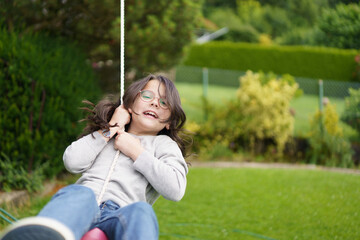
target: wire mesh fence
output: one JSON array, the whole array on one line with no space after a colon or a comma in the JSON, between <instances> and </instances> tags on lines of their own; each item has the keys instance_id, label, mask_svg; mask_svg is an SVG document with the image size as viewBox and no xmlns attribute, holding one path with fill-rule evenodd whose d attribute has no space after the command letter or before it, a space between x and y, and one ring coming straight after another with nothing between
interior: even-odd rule
<instances>
[{"instance_id":1,"label":"wire mesh fence","mask_svg":"<svg viewBox=\"0 0 360 240\"><path fill-rule=\"evenodd\" d=\"M360 88L360 83L354 82L344 82L322 79L322 89L320 89L319 79L315 79L295 77L295 81L299 84L299 88L303 90L303 95L292 100L291 104L292 110L295 115L295 135L303 135L309 131L310 120L317 110L322 109L323 105L329 102L334 104L340 118L342 114L345 106L345 99L349 94L349 88L358 89ZM178 66L172 74L171 79L174 79L178 83L189 83L196 84L209 89L208 97L211 99L216 99L219 97L211 94L216 94L217 91L210 91L221 87L227 87L229 89L229 94L234 95L234 99L236 97L235 90L240 87L240 77L246 74L244 73L246 72L211 68L205 69L200 67L184 66ZM343 126L346 135L353 135L354 131L348 126L343 123L339 123ZM204 94L204 90L198 92L200 98ZM199 115L202 110L197 103Z\"/></svg>"},{"instance_id":2,"label":"wire mesh fence","mask_svg":"<svg viewBox=\"0 0 360 240\"><path fill-rule=\"evenodd\" d=\"M244 71L227 70L223 69L208 68L207 70L208 77L208 81L209 85L215 85L231 87L239 87L240 83L239 78L244 75L246 75ZM350 95L348 89L351 88L357 89L360 88L360 83L354 82L349 82L329 80L323 79L323 86L324 96L331 97L343 98ZM176 73L175 80L178 82L198 83L202 84L204 77L204 68L199 67L185 66L178 66L176 69ZM299 84L299 88L303 90L304 94L315 95L319 95L319 88L318 79L307 78L299 77L295 77L295 81Z\"/></svg>"}]
</instances>

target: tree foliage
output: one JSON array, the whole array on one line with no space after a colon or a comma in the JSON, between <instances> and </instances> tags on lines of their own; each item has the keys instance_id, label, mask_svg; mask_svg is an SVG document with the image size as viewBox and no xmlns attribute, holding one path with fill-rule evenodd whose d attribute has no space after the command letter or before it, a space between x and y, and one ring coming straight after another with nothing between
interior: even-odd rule
<instances>
[{"instance_id":1,"label":"tree foliage","mask_svg":"<svg viewBox=\"0 0 360 240\"><path fill-rule=\"evenodd\" d=\"M104 61L110 59L114 62L119 62L120 20L120 0L79 0L75 1L65 0L35 0L31 1L15 0L5 0L0 2L0 15L4 20L2 24L10 31L21 28L25 32L46 32L51 35L66 37L67 39L76 41L86 50L93 61ZM127 0L125 4L125 55L126 71L134 70L141 75L145 72L164 70L171 67L181 59L184 47L193 40L193 31L201 12L202 0L160 0L155 2L142 0Z\"/></svg>"},{"instance_id":2,"label":"tree foliage","mask_svg":"<svg viewBox=\"0 0 360 240\"><path fill-rule=\"evenodd\" d=\"M12 177L6 174L21 174L22 168L31 172L42 169L47 176L53 176L63 169L62 155L65 147L79 135L82 126L77 123L82 117L79 107L82 100L86 98L92 101L97 100L100 94L98 88L96 79L90 67L86 62L84 54L74 44L62 39L50 37L42 35L24 34L20 37L16 31L10 33L6 30L0 28L0 115L0 158L9 159L15 164L0 165L0 175ZM17 167L18 171L8 171L12 166Z\"/></svg>"},{"instance_id":3,"label":"tree foliage","mask_svg":"<svg viewBox=\"0 0 360 240\"><path fill-rule=\"evenodd\" d=\"M156 2L141 0L129 0L126 4L126 14L125 24L126 28L125 39L125 56L126 60L125 62L127 70L134 70L141 75L147 71L153 72L154 71L167 69L178 63L181 58L183 53L182 49L193 40L193 31L201 11L201 0L160 0Z\"/></svg>"},{"instance_id":4,"label":"tree foliage","mask_svg":"<svg viewBox=\"0 0 360 240\"><path fill-rule=\"evenodd\" d=\"M360 48L360 4L351 4L347 5L343 4L338 4L335 9L325 9L320 19L318 24L320 29L323 34L319 37L318 42L319 44L332 47L351 49L356 49Z\"/></svg>"},{"instance_id":5,"label":"tree foliage","mask_svg":"<svg viewBox=\"0 0 360 240\"><path fill-rule=\"evenodd\" d=\"M60 1L56 0L36 0L32 1L14 0L5 0L0 2L0 15L5 20L4 24L9 31L18 30L22 28L24 32L45 32L53 36L61 36L78 42L86 49L92 48L99 44L111 41L109 33L113 21L119 14L119 1L109 0L79 0L75 1L65 0Z\"/></svg>"},{"instance_id":6,"label":"tree foliage","mask_svg":"<svg viewBox=\"0 0 360 240\"><path fill-rule=\"evenodd\" d=\"M345 108L341 119L347 124L353 128L358 132L360 138L360 89L353 89L349 89L350 96L345 99Z\"/></svg>"},{"instance_id":7,"label":"tree foliage","mask_svg":"<svg viewBox=\"0 0 360 240\"><path fill-rule=\"evenodd\" d=\"M360 47L360 19L359 0L256 0L236 0L236 6L231 9L223 5L209 4L210 0L207 0L204 6L208 8L203 11L206 17L215 22L219 27L228 27L230 30L227 36L223 36L222 39L247 42L249 41L261 43L261 38L245 38L243 34L233 34L234 32L247 33L242 29L253 29L260 36L265 34L271 38L270 41L281 45L311 45L335 47L337 48L356 49ZM231 21L225 21L229 11L233 11L236 15L231 17Z\"/></svg>"}]
</instances>

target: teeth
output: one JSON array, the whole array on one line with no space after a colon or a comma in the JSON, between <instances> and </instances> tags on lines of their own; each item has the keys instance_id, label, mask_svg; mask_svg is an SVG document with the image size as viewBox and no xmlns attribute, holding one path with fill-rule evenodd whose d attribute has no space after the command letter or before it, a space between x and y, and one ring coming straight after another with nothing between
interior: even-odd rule
<instances>
[{"instance_id":1,"label":"teeth","mask_svg":"<svg viewBox=\"0 0 360 240\"><path fill-rule=\"evenodd\" d=\"M144 114L153 116L153 117L157 118L156 114L152 112L148 111L147 110Z\"/></svg>"}]
</instances>

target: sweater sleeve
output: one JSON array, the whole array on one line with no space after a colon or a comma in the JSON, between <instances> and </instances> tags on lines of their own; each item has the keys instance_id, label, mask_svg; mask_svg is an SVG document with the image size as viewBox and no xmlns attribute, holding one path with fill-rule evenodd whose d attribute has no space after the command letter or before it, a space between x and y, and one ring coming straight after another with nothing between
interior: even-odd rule
<instances>
[{"instance_id":1,"label":"sweater sleeve","mask_svg":"<svg viewBox=\"0 0 360 240\"><path fill-rule=\"evenodd\" d=\"M66 149L63 156L64 165L67 170L72 173L79 173L83 172L92 166L93 162L101 151L106 145L106 141L102 138L100 134L96 131L96 132L85 136L71 143Z\"/></svg>"},{"instance_id":2,"label":"sweater sleeve","mask_svg":"<svg viewBox=\"0 0 360 240\"><path fill-rule=\"evenodd\" d=\"M187 181L186 176L188 169L187 165L177 144L172 140L166 136L164 136L159 139L162 142L158 142L155 153L155 156L151 155L147 150L143 151L134 163L134 168L145 176L154 189L165 198L169 200L176 201L181 200L185 193L186 185Z\"/></svg>"}]
</instances>

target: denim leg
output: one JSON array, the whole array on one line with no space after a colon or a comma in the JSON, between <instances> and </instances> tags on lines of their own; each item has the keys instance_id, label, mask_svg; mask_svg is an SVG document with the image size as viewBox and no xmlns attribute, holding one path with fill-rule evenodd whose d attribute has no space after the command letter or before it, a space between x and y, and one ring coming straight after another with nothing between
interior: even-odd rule
<instances>
[{"instance_id":1,"label":"denim leg","mask_svg":"<svg viewBox=\"0 0 360 240\"><path fill-rule=\"evenodd\" d=\"M153 240L158 239L159 235L159 229L158 225L157 218L153 210L152 206L144 202L140 202L134 203L124 207L120 208L114 203L110 201L107 201L102 211L100 222L96 226L103 230L106 234L110 240Z\"/></svg>"},{"instance_id":2,"label":"denim leg","mask_svg":"<svg viewBox=\"0 0 360 240\"><path fill-rule=\"evenodd\" d=\"M81 239L82 235L87 232L89 228L93 222L99 214L99 208L97 204L95 195L91 189L83 186L74 184L63 188L56 193L51 200L40 212L37 216L48 217L57 220L64 224L72 230L77 240Z\"/></svg>"}]
</instances>

